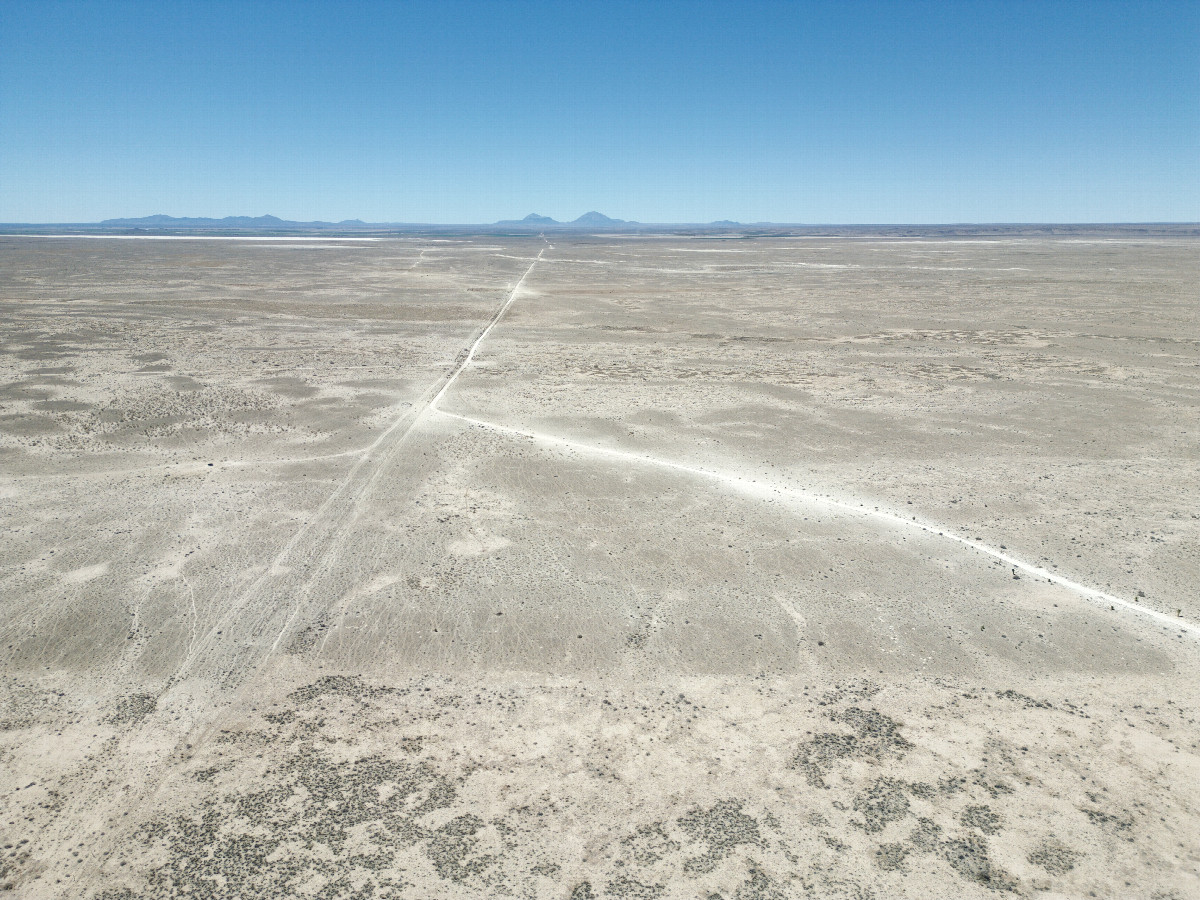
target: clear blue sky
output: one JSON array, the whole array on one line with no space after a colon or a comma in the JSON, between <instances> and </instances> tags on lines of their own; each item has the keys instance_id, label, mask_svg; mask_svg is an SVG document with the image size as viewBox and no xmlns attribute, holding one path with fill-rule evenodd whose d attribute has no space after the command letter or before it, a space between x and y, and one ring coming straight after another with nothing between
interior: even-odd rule
<instances>
[{"instance_id":1,"label":"clear blue sky","mask_svg":"<svg viewBox=\"0 0 1200 900\"><path fill-rule=\"evenodd\" d=\"M0 1L0 222L92 221L115 216L273 214L286 218L468 223L540 213L568 220L589 209L639 221L932 222L1200 221L1200 3L1007 2L867 3L570 3L56 2Z\"/></svg>"}]
</instances>

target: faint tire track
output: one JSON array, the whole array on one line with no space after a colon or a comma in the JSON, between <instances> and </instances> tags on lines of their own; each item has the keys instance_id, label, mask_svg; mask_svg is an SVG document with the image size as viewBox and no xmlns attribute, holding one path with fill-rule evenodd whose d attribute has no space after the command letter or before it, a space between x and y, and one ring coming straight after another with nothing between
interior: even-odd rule
<instances>
[{"instance_id":1,"label":"faint tire track","mask_svg":"<svg viewBox=\"0 0 1200 900\"><path fill-rule=\"evenodd\" d=\"M934 523L908 519L896 514L855 504L813 492L720 470L698 467L651 455L584 443L553 435L504 425L437 409L441 415L491 430L531 439L577 452L604 456L672 470L710 480L761 500L791 502L831 512L870 520L876 525L916 531L959 544L979 553L1001 561L1029 576L1052 583L1096 604L1134 612L1162 625L1200 638L1200 625L1088 586L1025 561L1003 550L966 537Z\"/></svg>"},{"instance_id":2,"label":"faint tire track","mask_svg":"<svg viewBox=\"0 0 1200 900\"><path fill-rule=\"evenodd\" d=\"M337 563L347 532L361 514L362 507L405 442L472 361L478 348L515 300L526 279L543 256L544 248L531 262L487 324L446 376L425 390L419 400L406 410L364 450L343 480L305 524L300 527L262 573L236 597L193 648L176 672L176 680L199 674L210 674L227 687L236 682L237 676L264 663L279 646L302 609L314 583ZM276 635L265 653L262 648L267 635Z\"/></svg>"}]
</instances>

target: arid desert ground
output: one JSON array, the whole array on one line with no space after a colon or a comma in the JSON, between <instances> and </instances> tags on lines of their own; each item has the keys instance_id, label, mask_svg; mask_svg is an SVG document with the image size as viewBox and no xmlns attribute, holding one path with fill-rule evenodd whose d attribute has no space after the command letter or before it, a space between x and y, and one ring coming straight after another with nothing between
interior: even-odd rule
<instances>
[{"instance_id":1,"label":"arid desert ground","mask_svg":"<svg viewBox=\"0 0 1200 900\"><path fill-rule=\"evenodd\" d=\"M420 235L378 240L148 240L0 237L0 885L20 898L619 898L1198 898L1200 886L1200 238L1183 236L560 235Z\"/></svg>"}]
</instances>

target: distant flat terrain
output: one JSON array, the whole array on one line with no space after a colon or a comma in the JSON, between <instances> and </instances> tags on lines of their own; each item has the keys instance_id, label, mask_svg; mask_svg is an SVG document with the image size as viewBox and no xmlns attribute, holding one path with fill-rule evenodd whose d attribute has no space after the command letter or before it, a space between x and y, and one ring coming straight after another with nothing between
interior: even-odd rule
<instances>
[{"instance_id":1,"label":"distant flat terrain","mask_svg":"<svg viewBox=\"0 0 1200 900\"><path fill-rule=\"evenodd\" d=\"M769 898L1200 897L1200 238L1188 233L965 233L417 234L370 239L132 240L0 236L0 887L29 898Z\"/></svg>"}]
</instances>

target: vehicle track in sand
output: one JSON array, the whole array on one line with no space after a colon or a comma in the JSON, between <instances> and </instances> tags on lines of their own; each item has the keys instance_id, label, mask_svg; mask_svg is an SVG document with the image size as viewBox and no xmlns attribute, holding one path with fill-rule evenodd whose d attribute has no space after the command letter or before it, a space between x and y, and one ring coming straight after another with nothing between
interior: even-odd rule
<instances>
[{"instance_id":1,"label":"vehicle track in sand","mask_svg":"<svg viewBox=\"0 0 1200 900\"><path fill-rule=\"evenodd\" d=\"M478 348L511 306L529 274L542 258L546 248L542 249L522 275L504 302L469 348L466 354L443 382L440 389L427 404L414 408L418 410L407 426L389 448L386 458L381 457L366 476L362 486L354 492L347 519L340 524L330 546L324 552L319 569L309 579L305 586L309 587L325 573L333 569L342 557L344 544L350 533L351 527L362 515L364 502L369 498L382 476L387 462L410 434L416 430L426 415L440 411L437 406L448 390L471 362ZM268 655L277 651L283 639L296 620L302 605L300 598L272 644ZM372 447L365 458L369 457Z\"/></svg>"},{"instance_id":2,"label":"vehicle track in sand","mask_svg":"<svg viewBox=\"0 0 1200 900\"><path fill-rule=\"evenodd\" d=\"M337 563L339 546L361 513L363 503L401 447L473 359L478 348L512 304L528 276L546 252L544 247L532 261L479 335L459 358L448 374L425 390L418 402L407 408L363 451L343 480L270 562L264 572L239 593L195 645L176 673L176 680L205 674L229 688L243 675L261 666L277 649L303 607L316 580ZM271 633L275 635L265 654L261 649ZM235 647L230 625L238 623Z\"/></svg>"},{"instance_id":3,"label":"vehicle track in sand","mask_svg":"<svg viewBox=\"0 0 1200 900\"><path fill-rule=\"evenodd\" d=\"M667 469L715 482L745 495L769 502L785 502L835 514L867 520L876 525L916 531L967 547L974 551L1001 561L1032 578L1044 580L1094 603L1133 612L1169 628L1200 638L1200 625L1083 584L1021 559L1002 549L951 531L944 526L872 507L763 479L752 478L715 468L704 468L656 456L581 442L546 433L504 425L435 408L438 414L476 426L584 454L589 454Z\"/></svg>"}]
</instances>

